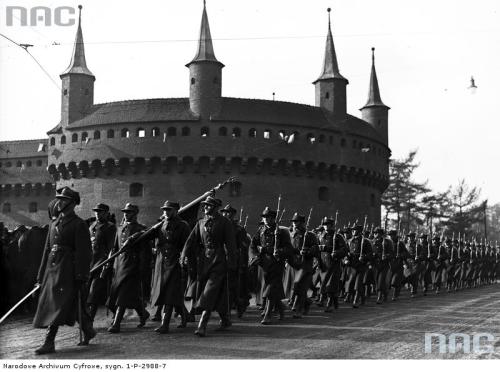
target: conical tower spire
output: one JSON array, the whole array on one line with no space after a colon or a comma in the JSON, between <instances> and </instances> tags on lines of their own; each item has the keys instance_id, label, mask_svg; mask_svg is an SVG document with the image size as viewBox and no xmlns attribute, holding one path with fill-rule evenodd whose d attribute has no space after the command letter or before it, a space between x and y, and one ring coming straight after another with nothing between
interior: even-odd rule
<instances>
[{"instance_id":1,"label":"conical tower spire","mask_svg":"<svg viewBox=\"0 0 500 372\"><path fill-rule=\"evenodd\" d=\"M79 13L78 26L76 35L74 45L71 61L68 67L61 75L72 74L82 74L87 75L94 76L91 71L87 68L85 56L84 45L81 24L81 12L82 6L78 5Z\"/></svg>"},{"instance_id":2,"label":"conical tower spire","mask_svg":"<svg viewBox=\"0 0 500 372\"><path fill-rule=\"evenodd\" d=\"M220 63L215 56L209 24L206 8L206 4L205 0L203 2L203 10L197 51L195 56L191 62L186 65L187 66L194 62L205 62L207 61Z\"/></svg>"},{"instance_id":3,"label":"conical tower spire","mask_svg":"<svg viewBox=\"0 0 500 372\"><path fill-rule=\"evenodd\" d=\"M386 106L381 99L380 93L377 76L375 66L375 48L372 47L372 63L370 80L369 87L368 100L363 108L373 106Z\"/></svg>"},{"instance_id":4,"label":"conical tower spire","mask_svg":"<svg viewBox=\"0 0 500 372\"><path fill-rule=\"evenodd\" d=\"M331 8L328 8L328 30L325 51L323 66L322 72L320 76L316 81L320 80L336 78L348 81L340 74L336 54L333 39L331 28L331 23L330 16Z\"/></svg>"}]
</instances>

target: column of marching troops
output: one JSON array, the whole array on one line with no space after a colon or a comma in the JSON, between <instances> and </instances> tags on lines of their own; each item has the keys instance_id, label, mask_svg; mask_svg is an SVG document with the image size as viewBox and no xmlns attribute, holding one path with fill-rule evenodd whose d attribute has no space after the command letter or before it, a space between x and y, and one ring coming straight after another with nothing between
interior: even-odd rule
<instances>
[{"instance_id":1,"label":"column of marching troops","mask_svg":"<svg viewBox=\"0 0 500 372\"><path fill-rule=\"evenodd\" d=\"M74 207L80 203L79 193L67 187L58 190L56 197L48 207L52 220L38 276L41 289L33 326L47 329L44 344L36 350L37 355L55 352L54 340L59 326L80 323L80 345L87 345L96 334L92 324L98 307L104 305L115 314L107 332L119 333L126 309L135 309L139 317L139 327L143 327L150 316L144 305L148 299L157 309L153 319L161 323L155 331L161 334L168 333L173 313L180 317L179 329L200 316L195 335L205 336L207 324L212 312L216 311L220 317L219 330L231 326L231 310L236 310L237 316L242 318L253 292L261 312L263 325L271 324L276 313L281 321L285 316L285 303L291 309L292 317L298 319L308 314L312 302L329 314L339 307L339 299L357 309L373 294L378 305L389 299L397 300L403 287L407 287L415 297L420 286L424 296L429 291L453 291L496 282L499 272L499 248L487 244L412 233L400 238L396 230L387 231L355 224L338 229L334 219L325 217L317 229L309 229L309 218L296 213L292 216L290 228L280 226L279 212L266 207L256 233L251 237L236 217L237 211L229 205L223 208L220 200L210 196L201 202L204 215L192 228L178 216L179 204L171 201L164 202L162 221L155 230L138 223L139 207L129 203L122 209L123 218L118 227L110 221L109 207L102 203L93 208L97 219L90 226L75 214ZM98 266L116 252L121 253L104 266Z\"/></svg>"}]
</instances>

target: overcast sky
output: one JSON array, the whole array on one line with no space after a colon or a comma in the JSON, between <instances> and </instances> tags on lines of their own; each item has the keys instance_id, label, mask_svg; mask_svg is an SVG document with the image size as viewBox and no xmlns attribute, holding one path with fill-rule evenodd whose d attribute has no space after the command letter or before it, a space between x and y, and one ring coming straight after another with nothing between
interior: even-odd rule
<instances>
[{"instance_id":1,"label":"overcast sky","mask_svg":"<svg viewBox=\"0 0 500 372\"><path fill-rule=\"evenodd\" d=\"M500 79L500 2L496 0L467 1L437 0L404 1L400 0L319 0L313 1L285 0L207 0L207 9L217 58L226 65L223 71L223 96L271 99L274 91L277 99L314 105L314 88L311 83L320 75L327 29L327 7L332 7L332 22L335 45L341 73L348 79L348 111L358 117L367 97L370 68L370 47L376 47L376 64L382 98L385 104L391 107L389 119L390 145L394 158L404 157L411 149L418 148L420 165L416 179L428 181L433 190L442 191L461 178L482 189L482 197L500 203L499 152L500 134L498 114ZM52 26L20 26L16 19L14 26L7 26L5 20L6 6L13 5L58 7L83 5L82 23L88 67L96 75L95 103L132 99L188 96L188 70L184 65L194 57L202 10L202 0L167 1L163 0L136 1L122 0L43 1L0 0L1 32L19 43L35 44L30 51L47 71L53 82L22 49L0 38L0 140L40 138L59 121L60 111L59 75L69 63L76 27ZM476 79L477 90L468 89L471 75Z\"/></svg>"}]
</instances>

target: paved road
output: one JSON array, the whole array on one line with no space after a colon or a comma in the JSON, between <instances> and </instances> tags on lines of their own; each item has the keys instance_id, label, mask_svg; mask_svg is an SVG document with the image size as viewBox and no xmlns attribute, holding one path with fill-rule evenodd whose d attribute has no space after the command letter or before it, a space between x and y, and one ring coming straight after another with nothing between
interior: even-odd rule
<instances>
[{"instance_id":1,"label":"paved road","mask_svg":"<svg viewBox=\"0 0 500 372\"><path fill-rule=\"evenodd\" d=\"M233 327L223 332L214 332L218 319L212 319L209 324L209 336L201 339L193 335L195 324L191 324L185 329L176 329L176 322L172 323L170 335L158 335L152 331L158 324L150 321L144 329L136 329L137 317L133 315L124 320L121 334L108 334L105 330L111 319L105 317L105 310L100 310L95 325L99 333L89 347L77 347L78 328L64 327L60 329L56 342L57 353L43 358L52 359L173 359L225 358L278 359L284 358L397 359L483 359L500 358L500 283L479 288L460 291L456 293L422 296L413 299L405 292L399 301L376 305L373 297L366 306L356 309L344 304L333 314L326 314L319 308L313 306L310 316L300 320L292 320L288 315L287 320L268 326L259 325L259 313L254 306L242 320L235 320ZM23 358L34 358L33 350L43 341L44 331L31 328L31 319L15 318L0 327L0 357L12 359ZM484 332L492 334L495 341L480 344L483 351L489 344L493 349L488 353L465 353L461 350L454 354L439 354L436 346L430 354L424 352L425 332L435 332L447 335L460 332L471 335Z\"/></svg>"}]
</instances>

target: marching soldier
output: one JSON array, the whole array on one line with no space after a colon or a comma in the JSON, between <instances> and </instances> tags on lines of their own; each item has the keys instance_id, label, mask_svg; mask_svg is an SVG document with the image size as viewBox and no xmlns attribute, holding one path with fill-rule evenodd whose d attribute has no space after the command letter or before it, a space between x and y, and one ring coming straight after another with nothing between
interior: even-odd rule
<instances>
[{"instance_id":1,"label":"marching soldier","mask_svg":"<svg viewBox=\"0 0 500 372\"><path fill-rule=\"evenodd\" d=\"M320 253L318 270L321 278L321 285L320 289L322 302L327 298L325 312L332 312L332 305L336 310L338 307L338 298L340 290L340 279L342 271L342 260L347 253L347 245L342 235L335 233L334 226L334 220L324 217L322 221L323 229L318 234L319 251Z\"/></svg>"},{"instance_id":2,"label":"marching soldier","mask_svg":"<svg viewBox=\"0 0 500 372\"><path fill-rule=\"evenodd\" d=\"M346 293L350 296L354 296L353 303L353 308L358 308L360 304L363 304L365 300L364 282L365 274L368 269L368 262L372 255L372 247L370 241L362 236L363 226L357 225L353 228L354 234L348 243L349 247L349 253L346 258L345 263L348 268L348 278L345 285L346 287Z\"/></svg>"},{"instance_id":3,"label":"marching soldier","mask_svg":"<svg viewBox=\"0 0 500 372\"><path fill-rule=\"evenodd\" d=\"M255 235L252 237L250 249L257 256L255 263L262 267L264 274L264 284L263 295L265 302L262 324L267 325L272 323L271 315L274 308L278 309L280 321L284 318L284 308L281 301L285 296L282 279L285 265L285 260L290 260L292 248L288 229L279 226L276 220L277 212L266 207L262 213L263 222L259 227Z\"/></svg>"},{"instance_id":4,"label":"marching soldier","mask_svg":"<svg viewBox=\"0 0 500 372\"><path fill-rule=\"evenodd\" d=\"M434 265L435 267L434 285L436 294L439 294L443 283L447 284L447 269L446 269L449 264L449 257L447 252L445 248L442 244L438 235L433 238L433 248L437 253Z\"/></svg>"},{"instance_id":5,"label":"marching soldier","mask_svg":"<svg viewBox=\"0 0 500 372\"><path fill-rule=\"evenodd\" d=\"M447 238L445 242L445 247L446 253L449 258L446 263L447 283L446 281L447 287L447 292L451 292L454 284L454 277L455 267L457 256L456 248L453 244L453 240L451 238Z\"/></svg>"},{"instance_id":6,"label":"marching soldier","mask_svg":"<svg viewBox=\"0 0 500 372\"><path fill-rule=\"evenodd\" d=\"M340 284L341 291L340 296L343 297L345 303L352 302L352 297L346 290L346 283L348 279L349 275L349 267L344 263L347 257L344 257L344 261L342 263L341 283ZM348 243L352 237L352 228L349 226L340 230L339 234L341 234L345 241L347 246L346 249L346 256L349 252L349 245Z\"/></svg>"},{"instance_id":7,"label":"marching soldier","mask_svg":"<svg viewBox=\"0 0 500 372\"><path fill-rule=\"evenodd\" d=\"M113 248L116 235L116 226L109 221L109 206L100 202L92 209L95 213L96 220L89 228L92 246L92 258L91 267L95 267L106 259ZM108 297L108 285L111 278L101 275L101 271L97 271L91 274L89 284L89 293L87 301L90 317L94 320L99 305L105 305Z\"/></svg>"},{"instance_id":8,"label":"marching soldier","mask_svg":"<svg viewBox=\"0 0 500 372\"><path fill-rule=\"evenodd\" d=\"M295 270L293 290L294 296L294 300L292 308L294 318L302 318L302 314L306 315L310 306L310 301L307 297L307 292L312 283L313 265L313 258L318 255L318 247L316 237L312 232L308 231L305 225L305 216L295 213L291 219L292 227L290 234L293 248L293 257L290 263Z\"/></svg>"},{"instance_id":9,"label":"marching soldier","mask_svg":"<svg viewBox=\"0 0 500 372\"><path fill-rule=\"evenodd\" d=\"M55 339L59 326L66 325L72 326L78 320L83 337L79 345L88 345L90 339L94 338L96 333L92 325L92 321L85 308L85 300L86 284L89 278L90 264L92 257L92 251L89 231L86 222L75 214L74 209L80 202L79 193L67 187L58 190L56 197L58 201L55 207L58 216L51 223L37 279L41 286L37 310L33 322L34 328L47 328L47 334L43 345L34 352L38 354L46 354L55 352Z\"/></svg>"},{"instance_id":10,"label":"marching soldier","mask_svg":"<svg viewBox=\"0 0 500 372\"><path fill-rule=\"evenodd\" d=\"M250 243L247 232L239 223L235 218L236 213L237 211L229 204L220 210L221 214L232 222L236 240L236 252L237 272L229 273L230 277L230 291L232 288L232 293L231 297L232 301L236 306L238 318L241 318L246 309L249 305L249 298L250 300L248 278L249 278L248 269L249 256L248 252Z\"/></svg>"},{"instance_id":11,"label":"marching soldier","mask_svg":"<svg viewBox=\"0 0 500 372\"><path fill-rule=\"evenodd\" d=\"M187 264L192 272L191 277L197 283L189 288L197 288L196 293L186 293L186 297L193 297L196 301L195 307L203 311L195 334L201 337L206 336L206 327L212 311L216 310L219 314L221 320L219 329L224 329L231 326L228 287L228 272L235 271L237 266L236 257L236 243L232 223L218 213L217 208L221 206L221 201L209 196L202 202L205 217L199 220L190 234L184 246L181 256L181 263Z\"/></svg>"},{"instance_id":12,"label":"marching soldier","mask_svg":"<svg viewBox=\"0 0 500 372\"><path fill-rule=\"evenodd\" d=\"M139 210L138 206L128 203L121 210L124 214L124 221L118 228L112 253L122 250L125 251L114 259L114 273L107 305L114 313L114 319L112 325L108 328L108 332L113 333L119 333L122 320L126 309L135 309L140 318L139 328L143 327L150 315L144 307L142 279L149 268L149 252L146 251L151 248L146 243L142 243L134 247L131 246L133 242L147 227L137 222Z\"/></svg>"},{"instance_id":13,"label":"marching soldier","mask_svg":"<svg viewBox=\"0 0 500 372\"><path fill-rule=\"evenodd\" d=\"M389 274L390 267L389 263L394 259L394 254L392 241L389 239L384 237L385 233L384 229L380 228L376 228L374 232L373 251L374 259L375 273L377 296L376 304L382 304L382 302L387 300L388 292L387 284L388 282L387 278Z\"/></svg>"},{"instance_id":14,"label":"marching soldier","mask_svg":"<svg viewBox=\"0 0 500 372\"><path fill-rule=\"evenodd\" d=\"M161 208L163 211L163 223L159 228L151 230L144 236L144 239L155 239L157 252L151 297L152 297L152 304L163 310L163 314L161 318L161 325L154 331L161 334L169 333L169 327L174 307L180 309L181 319L181 325L178 327L185 327L187 320L187 312L184 306L183 298L184 290L182 286L182 274L180 262L180 255L190 232L189 224L180 218L177 213L180 207L179 203L167 200Z\"/></svg>"},{"instance_id":15,"label":"marching soldier","mask_svg":"<svg viewBox=\"0 0 500 372\"><path fill-rule=\"evenodd\" d=\"M396 301L399 297L401 289L403 283L404 273L404 262L408 255L408 253L404 242L399 238L397 230L390 230L388 234L393 246L394 252L393 258L389 261L390 279L390 286L394 289L392 299L392 301Z\"/></svg>"},{"instance_id":16,"label":"marching soldier","mask_svg":"<svg viewBox=\"0 0 500 372\"><path fill-rule=\"evenodd\" d=\"M416 236L415 232L410 232L407 236L409 240L407 244L408 256L406 259L404 274L407 283L409 283L411 287L411 296L412 298L416 297L418 290L418 286L421 276L425 269L425 264L424 266L425 258L427 253L421 245L417 243Z\"/></svg>"},{"instance_id":17,"label":"marching soldier","mask_svg":"<svg viewBox=\"0 0 500 372\"><path fill-rule=\"evenodd\" d=\"M424 296L426 296L428 289L432 287L433 280L432 279L435 271L434 260L434 254L432 244L429 243L427 234L423 233L419 236L419 248L424 256L422 277L423 289L422 291Z\"/></svg>"}]
</instances>

